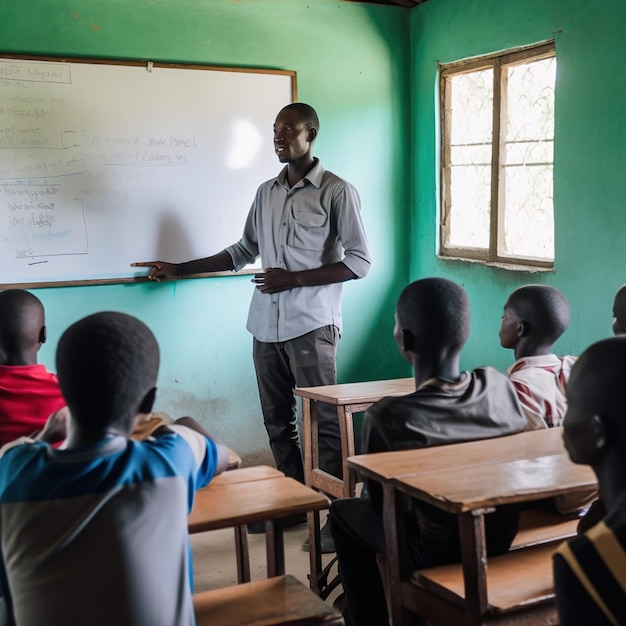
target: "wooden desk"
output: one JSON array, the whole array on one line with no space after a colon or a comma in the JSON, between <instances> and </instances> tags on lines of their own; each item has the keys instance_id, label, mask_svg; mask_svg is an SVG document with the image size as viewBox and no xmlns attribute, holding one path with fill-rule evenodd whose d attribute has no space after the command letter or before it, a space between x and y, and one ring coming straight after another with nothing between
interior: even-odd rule
<instances>
[{"instance_id":1,"label":"wooden desk","mask_svg":"<svg viewBox=\"0 0 626 626\"><path fill-rule=\"evenodd\" d=\"M565 453L561 428L553 428L525 432L508 436L427 448L359 455L348 458L348 466L353 472L381 483L384 487L386 481L405 475L442 470L452 467L470 466L516 459L524 459L540 456Z\"/></svg>"},{"instance_id":2,"label":"wooden desk","mask_svg":"<svg viewBox=\"0 0 626 626\"><path fill-rule=\"evenodd\" d=\"M283 472L271 466L261 465L235 469L223 472L211 480L208 486L201 491L214 488L218 486L222 486L239 483L249 482L284 476Z\"/></svg>"},{"instance_id":3,"label":"wooden desk","mask_svg":"<svg viewBox=\"0 0 626 626\"><path fill-rule=\"evenodd\" d=\"M266 522L266 544L268 577L285 574L283 534L280 519L288 516L327 509L329 504L328 498L293 479L283 476L243 482L237 482L229 476L245 470L239 469L228 473L228 479L224 478L222 483L211 484L206 488L196 492L194 505L189 518L189 532L194 533L229 527L242 527L249 523Z\"/></svg>"},{"instance_id":4,"label":"wooden desk","mask_svg":"<svg viewBox=\"0 0 626 626\"><path fill-rule=\"evenodd\" d=\"M355 454L353 423L353 413L364 411L374 403L386 396L397 396L406 395L415 391L415 383L413 378L351 383L313 387L299 387L294 393L302 398L303 424L303 448L305 484L336 498L349 497L355 495L355 477L346 460ZM336 406L340 431L343 478L335 477L320 469L316 406L317 402L323 402ZM320 528L319 513L309 514L309 550L311 565L311 588L323 598L328 570L322 572L319 532Z\"/></svg>"},{"instance_id":5,"label":"wooden desk","mask_svg":"<svg viewBox=\"0 0 626 626\"><path fill-rule=\"evenodd\" d=\"M219 486L234 484L284 476L284 474L275 468L270 466L254 466L240 469L237 463L231 466L230 462L228 470L224 472L212 479L209 485L202 489L214 489ZM245 525L234 526L237 575L238 583L250 582L250 566L247 529ZM235 460L236 455L229 449L229 460Z\"/></svg>"},{"instance_id":6,"label":"wooden desk","mask_svg":"<svg viewBox=\"0 0 626 626\"><path fill-rule=\"evenodd\" d=\"M347 463L347 458L355 454L353 424L353 413L364 411L374 403L386 396L397 396L406 395L415 391L415 383L413 378L399 379L310 387L296 388L295 394L301 397L303 414L305 483L330 495L338 498L354 496L355 482ZM316 410L316 402L324 402L337 407L341 438L341 449L344 480L333 476L319 469L318 436Z\"/></svg>"},{"instance_id":7,"label":"wooden desk","mask_svg":"<svg viewBox=\"0 0 626 626\"><path fill-rule=\"evenodd\" d=\"M478 442L458 444L429 449L387 453L397 455L403 460L394 471L389 458L383 462L371 455L366 458L356 457L348 461L354 469L382 483L385 502L383 511L389 569L389 599L394 626L403 625L403 607L409 605L414 586L409 581L410 568L405 558L403 521L400 509L402 502L401 494L427 502L458 516L463 566L464 591L466 624L481 624L489 609L486 579L486 555L483 518L497 505L536 500L590 488L598 484L590 467L574 465L563 450L559 429L549 429ZM435 619L438 597L430 593L429 601L421 603L427 619ZM409 457L414 464L414 473L407 473Z\"/></svg>"}]
</instances>

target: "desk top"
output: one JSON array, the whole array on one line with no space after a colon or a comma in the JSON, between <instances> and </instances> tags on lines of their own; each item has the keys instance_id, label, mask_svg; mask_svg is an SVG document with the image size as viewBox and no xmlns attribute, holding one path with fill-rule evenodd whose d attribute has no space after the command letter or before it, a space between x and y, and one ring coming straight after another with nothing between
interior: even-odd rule
<instances>
[{"instance_id":1,"label":"desk top","mask_svg":"<svg viewBox=\"0 0 626 626\"><path fill-rule=\"evenodd\" d=\"M464 467L455 467L450 469L409 475L393 479L393 487L411 496L430 503L453 514L505 504L535 500L597 487L597 478L589 466L572 464L567 453L563 453Z\"/></svg>"},{"instance_id":2,"label":"desk top","mask_svg":"<svg viewBox=\"0 0 626 626\"><path fill-rule=\"evenodd\" d=\"M214 488L231 484L255 481L284 476L282 472L272 466L259 465L225 471L212 479L207 487L202 488L205 489Z\"/></svg>"},{"instance_id":3,"label":"desk top","mask_svg":"<svg viewBox=\"0 0 626 626\"><path fill-rule=\"evenodd\" d=\"M277 519L289 516L328 508L329 502L327 497L289 477L280 476L240 483L225 484L196 491L193 509L188 519L189 532L193 533ZM243 470L233 470L234 473Z\"/></svg>"},{"instance_id":4,"label":"desk top","mask_svg":"<svg viewBox=\"0 0 626 626\"><path fill-rule=\"evenodd\" d=\"M435 471L456 467L464 467L510 460L523 459L565 452L562 437L563 432L561 428L551 428L519 433L507 436L427 448L359 455L348 458L348 466L361 475L377 480L385 480L410 474Z\"/></svg>"},{"instance_id":5,"label":"desk top","mask_svg":"<svg viewBox=\"0 0 626 626\"><path fill-rule=\"evenodd\" d=\"M396 396L407 395L415 391L415 382L413 378L396 379L350 383L311 387L300 387L295 389L295 394L302 397L337 405L346 405L368 403L374 403L386 396Z\"/></svg>"}]
</instances>

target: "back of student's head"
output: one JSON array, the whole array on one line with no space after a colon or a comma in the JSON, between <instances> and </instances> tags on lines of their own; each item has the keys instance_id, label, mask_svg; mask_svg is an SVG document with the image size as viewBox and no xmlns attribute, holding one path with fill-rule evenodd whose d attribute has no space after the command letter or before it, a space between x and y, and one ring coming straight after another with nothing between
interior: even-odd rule
<instances>
[{"instance_id":1,"label":"back of student's head","mask_svg":"<svg viewBox=\"0 0 626 626\"><path fill-rule=\"evenodd\" d=\"M582 353L573 368L567 388L568 408L564 422L564 437L567 448L573 461L595 465L601 459L602 451L612 447L619 447L623 451L619 457L621 465L626 451L626 389L623 384L626 379L626 336L619 336L602 340L593 344ZM622 476L622 482L626 483L626 477Z\"/></svg>"},{"instance_id":2,"label":"back of student's head","mask_svg":"<svg viewBox=\"0 0 626 626\"><path fill-rule=\"evenodd\" d=\"M465 289L453 281L444 278L432 277L418 280L408 285L401 294L396 309L397 320L401 328L408 330L419 340L420 344L430 349L455 348L460 350L468 339L470 323L470 307L469 298Z\"/></svg>"},{"instance_id":3,"label":"back of student's head","mask_svg":"<svg viewBox=\"0 0 626 626\"><path fill-rule=\"evenodd\" d=\"M116 312L102 312L85 317L68 328L59 341L56 358L56 365L60 386L73 418L85 426L100 427L119 422L129 422L140 412L146 412L142 402L155 386L159 363L159 351L157 341L148 327L139 320L127 314Z\"/></svg>"},{"instance_id":4,"label":"back of student's head","mask_svg":"<svg viewBox=\"0 0 626 626\"><path fill-rule=\"evenodd\" d=\"M0 292L0 353L2 353L2 362L7 365L22 364L23 356L30 352L34 358L40 346L45 340L45 321L44 308L40 300L30 292L20 289L9 289Z\"/></svg>"},{"instance_id":5,"label":"back of student's head","mask_svg":"<svg viewBox=\"0 0 626 626\"><path fill-rule=\"evenodd\" d=\"M570 306L563 293L551 286L538 284L529 284L521 287L512 292L506 304L506 308L512 309L516 315L525 325L525 332L530 335L547 343L554 343L566 330L570 321Z\"/></svg>"},{"instance_id":6,"label":"back of student's head","mask_svg":"<svg viewBox=\"0 0 626 626\"><path fill-rule=\"evenodd\" d=\"M613 334L620 335L626 334L626 285L622 285L615 295L613 306L613 315L614 319L613 326Z\"/></svg>"}]
</instances>

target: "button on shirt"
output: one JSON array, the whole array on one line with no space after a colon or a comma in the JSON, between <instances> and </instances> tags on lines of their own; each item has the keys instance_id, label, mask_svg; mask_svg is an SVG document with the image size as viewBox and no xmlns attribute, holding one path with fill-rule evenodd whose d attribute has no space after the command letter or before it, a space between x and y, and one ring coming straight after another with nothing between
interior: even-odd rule
<instances>
[{"instance_id":1,"label":"button on shirt","mask_svg":"<svg viewBox=\"0 0 626 626\"><path fill-rule=\"evenodd\" d=\"M279 268L291 271L315 269L341 261L359 278L366 276L371 264L371 257L360 213L360 200L356 189L349 183L323 168L316 158L315 164L307 176L291 188L287 182L287 166L275 178L263 183L258 189L246 221L243 235L239 242L226 248L237 271L261 257L264 271L269 268ZM335 325L341 332L342 324L341 309L342 283L300 287L273 294L264 294L254 289L246 328L260 341L267 342L287 341L327 325Z\"/></svg>"}]
</instances>

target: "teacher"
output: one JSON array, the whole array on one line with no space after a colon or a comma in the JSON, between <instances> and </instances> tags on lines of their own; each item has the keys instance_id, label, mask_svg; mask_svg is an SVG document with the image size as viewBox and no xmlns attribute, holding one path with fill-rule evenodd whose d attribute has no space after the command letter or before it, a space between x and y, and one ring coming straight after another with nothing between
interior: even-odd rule
<instances>
[{"instance_id":1,"label":"teacher","mask_svg":"<svg viewBox=\"0 0 626 626\"><path fill-rule=\"evenodd\" d=\"M304 469L297 425L295 388L336 384L336 349L342 326L341 308L342 282L364 277L370 269L371 257L360 213L360 201L357 191L351 184L325 169L311 151L320 128L318 117L313 107L303 103L293 103L279 111L274 124L274 148L280 162L286 164L277 177L263 183L258 189L247 218L242 239L213 256L177 264L158 261L136 263L132 265L151 268L148 278L152 280L179 278L194 274L241 269L261 256L263 271L254 275L255 288L246 327L253 335L253 356L264 422L277 468L287 475L304 483ZM318 404L318 423L320 468L338 477L342 477L340 434L336 408L330 405ZM306 522L306 516L299 516L292 524Z\"/></svg>"}]
</instances>

